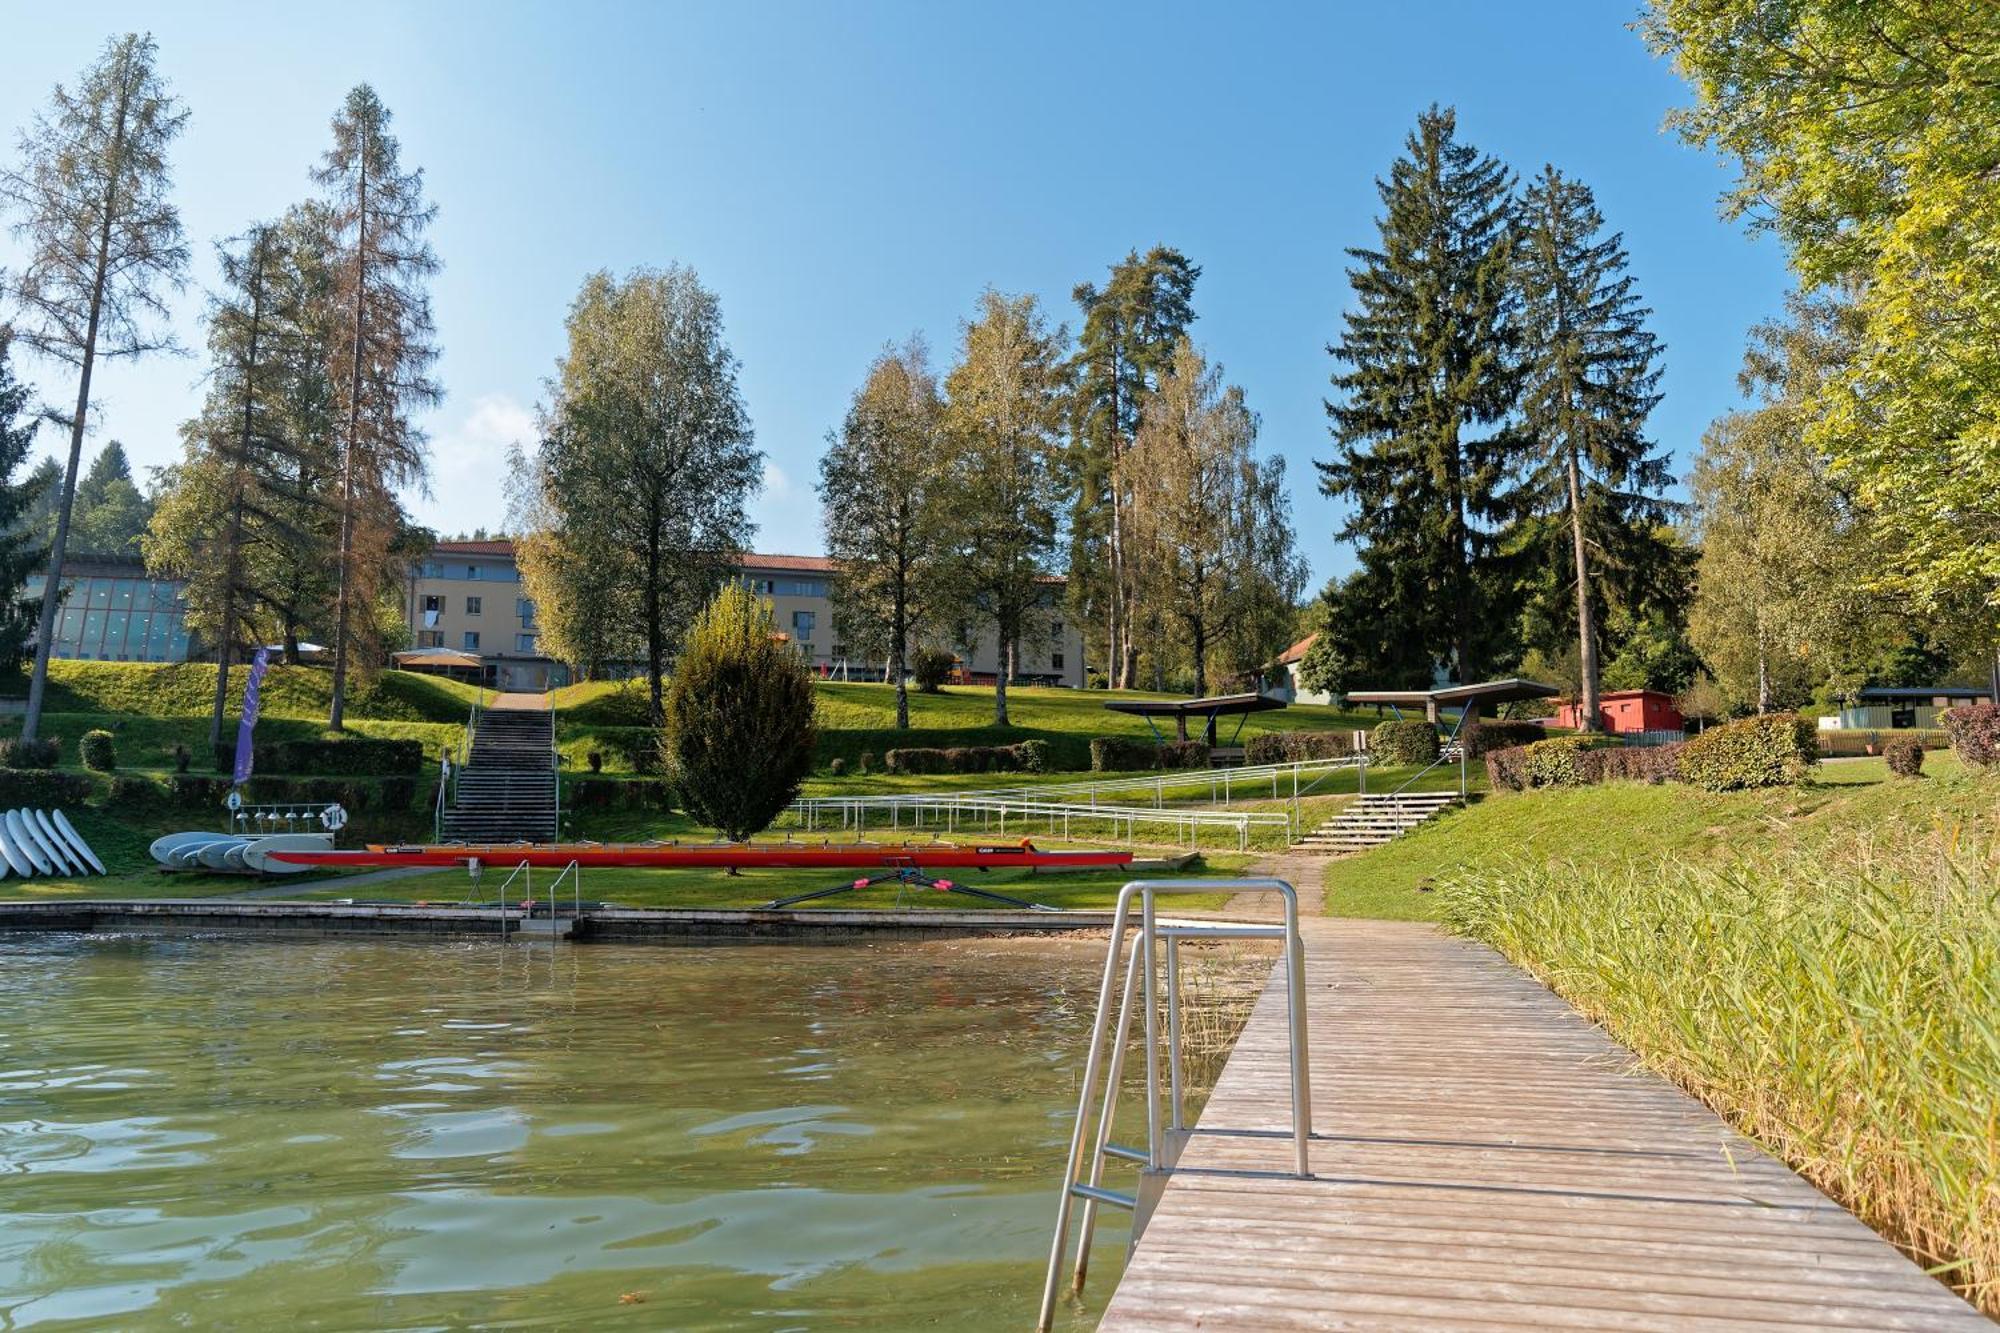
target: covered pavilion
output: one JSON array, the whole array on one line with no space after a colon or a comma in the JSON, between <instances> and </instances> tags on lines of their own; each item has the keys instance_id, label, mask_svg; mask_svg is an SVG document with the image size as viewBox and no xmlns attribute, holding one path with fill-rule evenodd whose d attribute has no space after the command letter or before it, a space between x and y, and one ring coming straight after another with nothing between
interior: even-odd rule
<instances>
[{"instance_id":1,"label":"covered pavilion","mask_svg":"<svg viewBox=\"0 0 2000 1333\"><path fill-rule=\"evenodd\" d=\"M1426 719L1436 724L1443 709L1455 706L1461 710L1460 723L1479 720L1487 709L1510 703L1558 697L1562 690L1554 686L1517 677L1480 683L1444 686L1428 690L1412 689L1367 690L1349 691L1345 697L1350 703L1388 705L1401 717L1403 706L1423 708Z\"/></svg>"},{"instance_id":2,"label":"covered pavilion","mask_svg":"<svg viewBox=\"0 0 2000 1333\"><path fill-rule=\"evenodd\" d=\"M1218 719L1227 716L1237 716L1237 726L1231 737L1231 745L1241 733L1242 720L1251 713L1285 708L1285 701L1254 692L1192 699L1116 700L1104 704L1107 710L1145 717L1158 740L1166 742L1155 719L1172 717L1176 730L1176 740L1184 742L1189 739L1189 717L1201 719L1203 724L1201 739L1213 749L1217 747Z\"/></svg>"}]
</instances>

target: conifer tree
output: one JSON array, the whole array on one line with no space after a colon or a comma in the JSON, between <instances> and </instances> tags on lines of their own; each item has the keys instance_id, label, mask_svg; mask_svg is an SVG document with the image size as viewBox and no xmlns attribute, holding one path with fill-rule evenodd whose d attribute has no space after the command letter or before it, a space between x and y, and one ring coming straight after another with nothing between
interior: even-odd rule
<instances>
[{"instance_id":1,"label":"conifer tree","mask_svg":"<svg viewBox=\"0 0 2000 1333\"><path fill-rule=\"evenodd\" d=\"M1125 553L1125 530L1130 522L1130 497L1113 486L1122 457L1136 436L1145 399L1169 367L1176 343L1196 318L1190 300L1201 270L1174 248L1156 245L1142 257L1134 250L1113 267L1104 289L1080 283L1072 294L1085 317L1075 357L1072 435L1069 594L1072 611L1092 634L1091 650L1100 652L1112 688L1132 688L1136 679L1139 636L1134 632L1133 577Z\"/></svg>"},{"instance_id":2,"label":"conifer tree","mask_svg":"<svg viewBox=\"0 0 2000 1333\"><path fill-rule=\"evenodd\" d=\"M1339 452L1320 464L1322 491L1354 506L1340 536L1358 544L1362 572L1382 600L1368 609L1372 633L1410 644L1460 682L1474 680L1495 663L1503 630L1497 526L1510 510L1506 484L1518 468L1520 446L1509 420L1518 395L1518 304L1513 285L1515 239L1511 172L1456 136L1455 113L1435 107L1423 114L1388 176L1376 185L1383 203L1379 247L1350 249L1355 300L1339 342L1328 349L1342 365L1331 379L1339 397L1326 405ZM1353 655L1366 662L1396 655L1383 648Z\"/></svg>"},{"instance_id":3,"label":"conifer tree","mask_svg":"<svg viewBox=\"0 0 2000 1333\"><path fill-rule=\"evenodd\" d=\"M1677 508L1663 494L1673 480L1668 459L1645 435L1646 418L1659 400L1658 340L1648 331L1619 234L1604 235L1604 222L1589 188L1549 167L1526 188L1521 201L1519 278L1523 337L1521 423L1534 459L1518 493L1528 559L1565 568L1573 593L1582 716L1588 729L1597 729L1606 609L1632 610L1667 574L1683 572L1664 527Z\"/></svg>"},{"instance_id":4,"label":"conifer tree","mask_svg":"<svg viewBox=\"0 0 2000 1333\"><path fill-rule=\"evenodd\" d=\"M368 84L352 89L332 123L333 143L313 177L327 192L336 278L332 301L342 334L331 369L339 417L340 449L333 674L329 728L343 728L347 675L355 659L372 666L383 643L378 613L397 564L391 548L406 524L398 496L400 488L421 484L427 473L423 434L409 414L438 402L442 391L427 374L437 358L427 281L439 264L423 235L437 212L423 197L422 171L401 168L399 143L388 131L391 114Z\"/></svg>"},{"instance_id":5,"label":"conifer tree","mask_svg":"<svg viewBox=\"0 0 2000 1333\"><path fill-rule=\"evenodd\" d=\"M72 91L57 85L49 109L23 137L21 168L0 173L0 202L20 215L17 226L31 255L13 287L21 315L13 330L19 346L76 368L78 377L65 476L59 496L22 735L31 740L38 732L82 450L90 412L92 379L99 359L132 358L173 346L172 335L151 326L168 315L160 288L182 286L188 259L166 154L188 116L155 69L156 47L150 36L127 34L111 39Z\"/></svg>"},{"instance_id":6,"label":"conifer tree","mask_svg":"<svg viewBox=\"0 0 2000 1333\"><path fill-rule=\"evenodd\" d=\"M45 555L38 530L25 520L44 484L32 473L16 481L15 474L25 460L38 426L30 410L30 388L15 377L9 362L11 337L5 326L0 326L0 672L11 676L19 670L39 608L22 597L23 584Z\"/></svg>"},{"instance_id":7,"label":"conifer tree","mask_svg":"<svg viewBox=\"0 0 2000 1333\"><path fill-rule=\"evenodd\" d=\"M77 550L103 556L130 557L138 555L140 540L151 514L151 504L136 485L126 452L117 440L112 440L99 452L77 486L73 510L71 545Z\"/></svg>"}]
</instances>

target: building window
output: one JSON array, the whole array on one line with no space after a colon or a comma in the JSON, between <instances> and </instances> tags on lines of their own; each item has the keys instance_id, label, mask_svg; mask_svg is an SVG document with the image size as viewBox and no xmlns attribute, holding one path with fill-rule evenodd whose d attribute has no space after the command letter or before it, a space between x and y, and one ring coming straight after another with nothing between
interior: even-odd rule
<instances>
[{"instance_id":1,"label":"building window","mask_svg":"<svg viewBox=\"0 0 2000 1333\"><path fill-rule=\"evenodd\" d=\"M517 598L516 605L516 612L523 629L532 629L534 625L535 607L533 600L529 598Z\"/></svg>"},{"instance_id":2,"label":"building window","mask_svg":"<svg viewBox=\"0 0 2000 1333\"><path fill-rule=\"evenodd\" d=\"M466 567L465 579L470 580L477 580L480 576L480 566L468 564Z\"/></svg>"},{"instance_id":3,"label":"building window","mask_svg":"<svg viewBox=\"0 0 2000 1333\"><path fill-rule=\"evenodd\" d=\"M476 631L464 631L463 636L463 650L470 652L477 652L480 648L480 634Z\"/></svg>"},{"instance_id":4,"label":"building window","mask_svg":"<svg viewBox=\"0 0 2000 1333\"><path fill-rule=\"evenodd\" d=\"M1059 643L1062 641L1064 630L1064 623L1058 620L1051 623L1051 633L1054 640Z\"/></svg>"},{"instance_id":5,"label":"building window","mask_svg":"<svg viewBox=\"0 0 2000 1333\"><path fill-rule=\"evenodd\" d=\"M443 632L435 630L422 630L417 633L417 647L422 648L443 648Z\"/></svg>"},{"instance_id":6,"label":"building window","mask_svg":"<svg viewBox=\"0 0 2000 1333\"><path fill-rule=\"evenodd\" d=\"M536 651L536 635L529 633L522 633L516 635L516 651L522 654L533 655Z\"/></svg>"},{"instance_id":7,"label":"building window","mask_svg":"<svg viewBox=\"0 0 2000 1333\"><path fill-rule=\"evenodd\" d=\"M1060 671L1064 669L1065 664L1064 655L1060 652L1052 652L1050 658L1050 663L1053 670Z\"/></svg>"},{"instance_id":8,"label":"building window","mask_svg":"<svg viewBox=\"0 0 2000 1333\"><path fill-rule=\"evenodd\" d=\"M470 616L476 616L482 614L482 598L478 596L468 596L465 600L465 613Z\"/></svg>"},{"instance_id":9,"label":"building window","mask_svg":"<svg viewBox=\"0 0 2000 1333\"><path fill-rule=\"evenodd\" d=\"M424 595L422 609L426 613L435 615L443 611L443 597L439 595Z\"/></svg>"},{"instance_id":10,"label":"building window","mask_svg":"<svg viewBox=\"0 0 2000 1333\"><path fill-rule=\"evenodd\" d=\"M793 611L791 620L793 636L803 654L810 657L812 652L811 642L815 628L816 613L809 611Z\"/></svg>"}]
</instances>

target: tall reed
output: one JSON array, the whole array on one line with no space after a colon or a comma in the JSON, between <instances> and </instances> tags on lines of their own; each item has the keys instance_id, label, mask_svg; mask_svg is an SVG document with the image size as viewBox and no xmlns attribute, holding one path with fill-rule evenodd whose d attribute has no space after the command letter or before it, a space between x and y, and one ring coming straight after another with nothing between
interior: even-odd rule
<instances>
[{"instance_id":1,"label":"tall reed","mask_svg":"<svg viewBox=\"0 0 2000 1333\"><path fill-rule=\"evenodd\" d=\"M1660 1071L1694 1093L1991 1315L2000 1315L2000 843L1966 838L1957 826L1853 842L1773 858L1585 872L1559 864L1521 862L1447 877L1439 885L1448 924L1515 959Z\"/></svg>"}]
</instances>

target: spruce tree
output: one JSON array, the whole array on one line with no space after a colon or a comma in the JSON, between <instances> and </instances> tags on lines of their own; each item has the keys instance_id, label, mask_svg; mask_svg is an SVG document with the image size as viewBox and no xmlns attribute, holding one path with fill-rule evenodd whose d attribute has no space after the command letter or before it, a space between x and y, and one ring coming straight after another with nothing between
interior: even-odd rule
<instances>
[{"instance_id":1,"label":"spruce tree","mask_svg":"<svg viewBox=\"0 0 2000 1333\"><path fill-rule=\"evenodd\" d=\"M1517 495L1529 535L1522 554L1553 569L1559 567L1573 597L1584 725L1596 729L1607 609L1633 610L1666 575L1682 570L1664 526L1677 510L1663 495L1673 479L1667 457L1645 435L1646 418L1658 401L1660 343L1644 326L1648 311L1638 301L1620 234L1608 234L1589 188L1549 167L1526 190L1521 200L1519 284L1522 298L1523 363L1522 426L1534 449L1534 463Z\"/></svg>"},{"instance_id":2,"label":"spruce tree","mask_svg":"<svg viewBox=\"0 0 2000 1333\"><path fill-rule=\"evenodd\" d=\"M1134 577L1126 554L1126 532L1131 520L1131 496L1112 485L1120 462L1137 434L1145 400L1169 368L1176 344L1196 318L1190 300L1201 270L1175 249L1156 245L1142 257L1135 250L1114 267L1103 290L1084 282L1072 294L1085 317L1073 363L1075 378L1072 432L1069 596L1073 613L1090 630L1093 652L1101 639L1107 680L1115 688L1131 688L1137 675L1138 636L1134 631Z\"/></svg>"},{"instance_id":3,"label":"spruce tree","mask_svg":"<svg viewBox=\"0 0 2000 1333\"><path fill-rule=\"evenodd\" d=\"M15 378L9 365L10 331L0 325L0 672L11 676L19 671L39 610L37 603L22 599L24 581L44 559L46 551L40 530L25 521L47 483L34 472L17 481L14 475L25 459L38 425L30 409L30 388Z\"/></svg>"},{"instance_id":4,"label":"spruce tree","mask_svg":"<svg viewBox=\"0 0 2000 1333\"><path fill-rule=\"evenodd\" d=\"M1338 456L1320 464L1322 491L1354 506L1340 536L1358 544L1364 582L1385 600L1368 609L1379 645L1356 659L1387 661L1416 652L1460 682L1476 680L1497 661L1505 628L1497 524L1511 511L1506 487L1518 468L1520 445L1510 420L1518 392L1518 304L1513 285L1515 234L1512 175L1503 164L1457 139L1454 112L1434 107L1424 113L1378 190L1383 203L1379 247L1350 249L1355 300L1339 342L1328 349L1342 365L1331 379L1339 397L1327 404Z\"/></svg>"}]
</instances>

